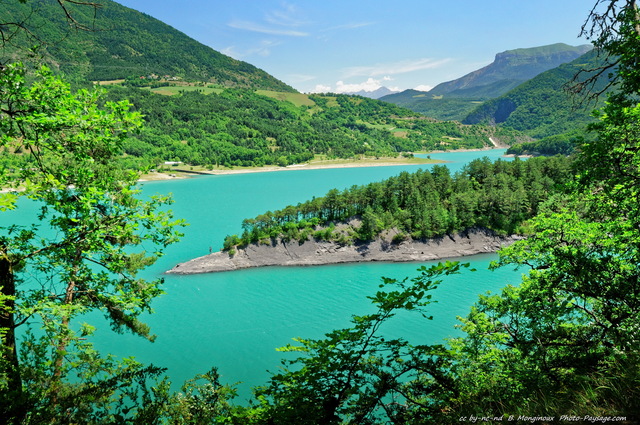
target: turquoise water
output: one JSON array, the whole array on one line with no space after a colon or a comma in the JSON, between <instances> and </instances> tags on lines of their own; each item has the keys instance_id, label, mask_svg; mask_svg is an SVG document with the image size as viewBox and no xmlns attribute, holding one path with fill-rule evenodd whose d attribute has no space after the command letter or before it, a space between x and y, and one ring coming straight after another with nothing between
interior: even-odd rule
<instances>
[{"instance_id":1,"label":"turquoise water","mask_svg":"<svg viewBox=\"0 0 640 425\"><path fill-rule=\"evenodd\" d=\"M366 297L376 290L381 276L400 278L416 275L416 270L422 263L369 263L363 264L294 268L274 267L221 273L186 276L166 275L165 294L154 302L155 314L144 318L157 336L155 344L131 335L114 335L105 324L100 326L97 344L99 349L121 356L134 356L142 362L166 367L173 382L178 384L214 366L218 367L225 383L243 382L238 387L242 399L249 395L251 387L266 383L270 371L276 371L283 354L275 351L295 337L318 337L335 328L348 326L351 315L371 312L372 308ZM145 273L145 277L154 278L179 263L220 248L224 235L241 232L242 219L322 195L332 188L342 188L384 179L404 171L413 171L425 166L394 166L323 170L306 170L200 177L183 180L144 183L144 194L173 193L175 203L172 207L177 217L185 218L190 224L182 241L170 247L163 258ZM447 279L434 295L439 302L432 307L433 321L426 321L418 315L401 315L385 329L389 334L406 337L415 343L435 343L458 332L454 327L457 315L465 315L479 293L496 291L507 283L517 283L520 272L506 269L490 273L486 268L495 255L480 255L466 258L478 271L464 273ZM473 158L488 156L494 159L503 155L504 149L491 151L431 154L431 158L452 161L447 165L454 171Z\"/></svg>"}]
</instances>

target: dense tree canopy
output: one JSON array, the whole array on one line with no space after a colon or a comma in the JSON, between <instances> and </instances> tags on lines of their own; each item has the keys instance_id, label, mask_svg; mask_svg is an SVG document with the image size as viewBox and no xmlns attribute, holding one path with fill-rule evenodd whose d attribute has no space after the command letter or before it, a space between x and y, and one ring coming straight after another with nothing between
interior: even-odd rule
<instances>
[{"instance_id":1,"label":"dense tree canopy","mask_svg":"<svg viewBox=\"0 0 640 425\"><path fill-rule=\"evenodd\" d=\"M568 183L571 175L570 162L565 156L512 162L504 161L474 160L460 172L452 176L446 166L435 166L431 171L423 170L413 173L404 172L396 177L362 186L357 186L341 191L333 189L324 196L273 212L267 212L252 219L244 219L242 236L228 236L225 241L225 249L276 238L304 241L311 237L322 240L333 240L341 243L368 242L388 229L397 232L393 240L400 242L406 239L424 239L452 233L475 227L487 228L503 234L512 234L522 230L523 222L537 214L539 204ZM348 231L335 231L334 224L357 219L357 224Z\"/></svg>"},{"instance_id":2,"label":"dense tree canopy","mask_svg":"<svg viewBox=\"0 0 640 425\"><path fill-rule=\"evenodd\" d=\"M228 89L208 94L192 91L172 96L163 96L142 90L114 88L108 92L111 100L129 99L135 109L143 114L146 124L142 132L130 138L125 145L125 151L130 155L154 165L162 161L180 161L194 165L217 166L240 166L287 165L305 162L319 155L331 158L394 157L401 153L439 149L480 148L490 145L490 136L506 144L514 143L519 137L517 132L495 129L485 126L465 126L452 122L438 122L419 116L409 110L371 99L342 95L328 96L308 95L307 104L299 105L248 90Z\"/></svg>"},{"instance_id":3,"label":"dense tree canopy","mask_svg":"<svg viewBox=\"0 0 640 425\"><path fill-rule=\"evenodd\" d=\"M98 107L99 93L84 91L71 94L69 86L43 69L33 76L34 82L27 85L25 69L16 63L0 71L0 144L19 155L31 156L30 167L10 171L2 169L0 186L10 190L0 193L0 325L2 341L0 347L0 405L3 418L14 423L81 419L88 421L115 408L111 416L131 402L138 403L143 392L118 392L122 385L135 384L136 380L158 375L161 370L131 361L119 362L96 351L86 337L94 332L92 325L79 323L79 318L91 310L101 311L116 332L129 331L153 340L149 328L138 320L139 315L150 310L150 301L161 292L161 280L146 281L136 277L138 271L155 261L165 246L176 241L179 235L175 227L182 224L160 207L170 200L162 198L139 200L135 187L136 173L119 168L113 158L118 156L127 133L139 126L140 116L128 112L127 102L105 104L103 108ZM36 211L27 225L14 224L7 214L28 201L35 203Z\"/></svg>"}]
</instances>

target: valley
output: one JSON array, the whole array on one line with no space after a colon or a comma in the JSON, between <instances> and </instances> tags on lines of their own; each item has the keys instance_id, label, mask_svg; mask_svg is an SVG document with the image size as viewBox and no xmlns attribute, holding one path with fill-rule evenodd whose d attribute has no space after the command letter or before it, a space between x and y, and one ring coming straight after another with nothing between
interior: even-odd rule
<instances>
[{"instance_id":1,"label":"valley","mask_svg":"<svg viewBox=\"0 0 640 425\"><path fill-rule=\"evenodd\" d=\"M251 7L237 2L140 2L138 7L167 18L167 23L111 0L6 0L0 4L0 420L13 425L191 424L204 425L453 425L478 420L552 423L570 418L586 422L640 423L640 206L640 68L640 10L635 1L598 0L587 10L579 1L456 5L411 1L374 6L361 0L344 3L265 0ZM579 12L585 16L577 39L559 35ZM425 78L403 91L399 87L419 73ZM523 40L538 47L517 47Z\"/></svg>"}]
</instances>

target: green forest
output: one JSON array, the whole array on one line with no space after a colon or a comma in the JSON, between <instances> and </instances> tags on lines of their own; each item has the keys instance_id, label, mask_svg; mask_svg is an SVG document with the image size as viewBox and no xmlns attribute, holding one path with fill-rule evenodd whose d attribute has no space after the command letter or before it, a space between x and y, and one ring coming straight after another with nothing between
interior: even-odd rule
<instances>
[{"instance_id":1,"label":"green forest","mask_svg":"<svg viewBox=\"0 0 640 425\"><path fill-rule=\"evenodd\" d=\"M207 94L197 91L185 91L172 96L153 93L147 89L115 86L106 90L105 101L125 101L131 103L131 110L142 115L144 126L128 134L123 146L123 154L118 160L124 168L142 170L155 169L166 161L181 162L210 169L238 167L261 167L267 165L285 166L307 162L319 156L330 159L341 158L396 157L402 154L409 156L414 152L440 149L483 148L491 144L489 137L508 145L527 138L518 132L487 126L468 126L455 122L435 121L394 105L366 98L343 95L304 95L305 102L292 103L283 92L258 93L247 89L220 89ZM21 168L24 161L31 161L29 156L0 154L0 162L8 168ZM274 98L282 95L284 100Z\"/></svg>"},{"instance_id":2,"label":"green forest","mask_svg":"<svg viewBox=\"0 0 640 425\"><path fill-rule=\"evenodd\" d=\"M253 243L267 243L277 239L302 242L311 239L334 241L344 244L370 241L388 229L396 232L392 241L399 243L409 238L422 240L477 227L487 228L502 234L524 233L523 223L536 215L540 204L569 183L572 177L570 162L567 157L560 156L549 158L538 158L527 161L506 161L474 160L453 176L447 166L435 166L429 171L424 169L414 173L404 172L387 180L340 191L333 189L324 196L276 211L262 214L252 219L245 219L242 224L244 232L241 236L233 235L225 238L224 249L229 251ZM359 224L346 231L336 231L335 224L349 221L358 218Z\"/></svg>"},{"instance_id":3,"label":"green forest","mask_svg":"<svg viewBox=\"0 0 640 425\"><path fill-rule=\"evenodd\" d=\"M140 319L152 311L152 301L162 294L162 279L144 280L138 275L181 238L185 223L169 210L170 197L141 198L138 184L140 162L158 154L208 164L292 160L297 155L331 154L342 145L313 135L334 134L354 140L343 154L413 151L432 138L456 148L457 139L482 140L494 129L439 123L357 97L314 96L314 105L300 106L256 94L255 87L226 89L214 94L187 93L169 98L138 91L78 89L62 74L16 61L16 50L0 65L0 143L5 161L0 171L0 354L0 421L9 424L418 424L457 424L487 417L498 423L553 423L557 417L576 423L616 422L631 424L640 422L640 190L640 11L635 0L604 0L585 10L586 22L581 31L607 59L599 70L612 76L605 100L581 135L565 140L575 145L570 156L507 162L476 161L452 176L443 166L341 191L244 222L250 242L283 233L300 239L311 226L360 215L363 223L352 236L364 242L391 225L412 237L428 237L472 225L507 233L521 232L528 237L502 250L492 267L519 267L523 278L493 295L482 295L459 324L460 335L434 345L386 338L381 331L391 318L404 314L418 314L429 324L434 289L470 266L457 260L419 268L415 276L402 279L382 278L366 314L355 312L348 326L281 348L289 355L247 403L235 401L235 387L223 384L214 364L181 385L172 385L163 368L101 352L92 342L92 316L103 315L114 331L154 340L150 327ZM98 4L79 1L51 1L67 24L80 25ZM7 46L29 28L0 16L0 40ZM27 225L5 221L7 215L21 212L25 201L36 202L38 221ZM230 135L241 138L241 145L224 145ZM8 0L7 4L26 5L27 0ZM231 236L226 245L245 243ZM210 134L210 144L195 143Z\"/></svg>"},{"instance_id":4,"label":"green forest","mask_svg":"<svg viewBox=\"0 0 640 425\"><path fill-rule=\"evenodd\" d=\"M47 0L22 1L17 0L3 2L3 28L2 33L3 47L0 57L11 62L17 56L24 62L34 65L45 64L51 68L63 72L68 80L80 86L92 81L125 79L129 77L166 76L184 81L203 81L228 87L235 87L296 92L292 88L251 64L233 59L192 39L168 25L150 16L125 7L111 0L104 0L94 3L95 7L86 7L88 2L53 1Z\"/></svg>"},{"instance_id":5,"label":"green forest","mask_svg":"<svg viewBox=\"0 0 640 425\"><path fill-rule=\"evenodd\" d=\"M342 95L328 96L308 95L310 105L298 105L247 90L229 89L216 93L185 92L176 96L164 96L140 90L112 88L107 97L114 100L126 99L133 103L132 109L143 114L145 125L140 134L130 138L125 145L125 152L131 156L148 160L151 164L158 163L160 159L216 167L279 165L283 166L305 162L320 154L330 158L395 157L404 152L428 151L437 149L482 148L490 144L489 137L511 144L526 137L510 130L501 130L486 126L465 126L455 122L436 122L397 106L365 98Z\"/></svg>"}]
</instances>

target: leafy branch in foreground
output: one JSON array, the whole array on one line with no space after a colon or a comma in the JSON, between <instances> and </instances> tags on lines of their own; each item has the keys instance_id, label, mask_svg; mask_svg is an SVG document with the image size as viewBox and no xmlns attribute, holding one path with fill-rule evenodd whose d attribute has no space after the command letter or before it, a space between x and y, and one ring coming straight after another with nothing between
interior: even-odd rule
<instances>
[{"instance_id":1,"label":"leafy branch in foreground","mask_svg":"<svg viewBox=\"0 0 640 425\"><path fill-rule=\"evenodd\" d=\"M171 201L164 196L142 201L135 186L138 175L119 168L115 159L120 155L124 137L139 126L140 116L129 112L127 102L100 104L100 92L81 91L72 94L68 85L43 68L33 76L34 82L28 85L26 69L15 63L0 71L0 117L1 147L21 152L26 166L0 173L0 186L11 190L0 194L2 215L0 226L0 323L0 402L3 417L16 423L27 420L66 420L74 422L105 414L130 396L138 410L144 407L136 401L143 394L122 392L128 382L145 386L143 378L158 377L161 369L141 365L131 360L118 361L100 355L90 342L96 327L82 323L89 311L100 311L115 332L129 331L152 340L150 329L138 319L144 313L151 312L151 301L162 292L160 279L149 281L137 277L138 272L155 261L166 246L179 240L182 223L163 207ZM30 201L36 210L29 225L10 224Z\"/></svg>"},{"instance_id":2,"label":"leafy branch in foreground","mask_svg":"<svg viewBox=\"0 0 640 425\"><path fill-rule=\"evenodd\" d=\"M413 346L403 339L387 338L383 326L401 311L414 311L431 321L427 308L433 302L431 293L441 282L440 278L457 273L470 265L457 262L447 262L429 267L421 266L417 278L400 280L384 278L379 291L370 298L377 311L371 314L352 317L352 327L332 331L320 340L295 339L301 345L285 347L280 351L302 353L297 359L284 361L284 372L273 375L269 386L258 389L257 394L261 409L257 423L288 424L326 424L407 423L414 408L428 411L430 407L413 392L412 383L418 377L426 375L433 377L431 391L447 391L453 385L440 369L440 362L435 355L443 347L435 346Z\"/></svg>"}]
</instances>

